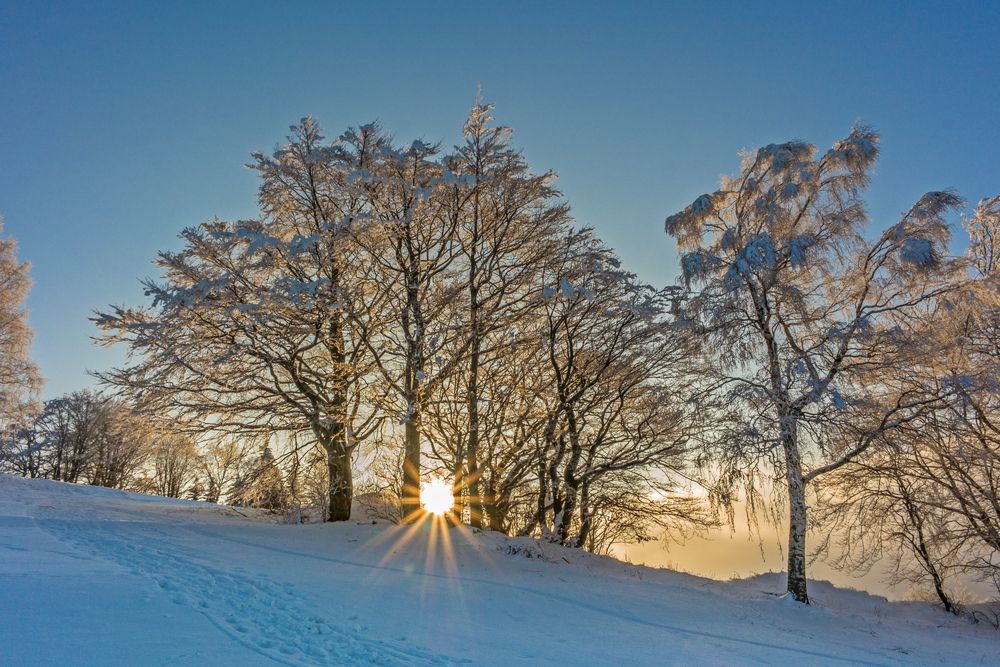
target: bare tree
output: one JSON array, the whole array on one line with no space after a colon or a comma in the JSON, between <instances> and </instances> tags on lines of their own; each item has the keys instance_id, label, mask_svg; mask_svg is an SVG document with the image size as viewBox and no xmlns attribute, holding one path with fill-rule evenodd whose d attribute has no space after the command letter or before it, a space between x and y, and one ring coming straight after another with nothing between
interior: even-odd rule
<instances>
[{"instance_id":1,"label":"bare tree","mask_svg":"<svg viewBox=\"0 0 1000 667\"><path fill-rule=\"evenodd\" d=\"M128 407L92 391L79 391L46 402L41 410L30 423L20 428L10 442L14 445L8 454L14 470L26 476L43 477L71 483L81 482L124 489L136 489L141 472L147 461L151 428L147 421L133 413Z\"/></svg>"},{"instance_id":2,"label":"bare tree","mask_svg":"<svg viewBox=\"0 0 1000 667\"><path fill-rule=\"evenodd\" d=\"M937 308L927 311L922 322L922 350L902 372L924 384L926 393L940 397L934 409L886 434L884 450L865 460L848 463L833 479L824 518L839 537L835 564L863 571L882 558L891 562L890 581L929 584L945 609L958 614L960 607L948 580L959 574L978 576L1000 585L1000 572L995 557L1000 547L1000 508L996 501L1000 482L1000 436L994 416L999 408L996 377L1000 369L1000 301L997 297L997 245L1000 241L1000 197L982 200L963 225L970 236L968 254L972 280L961 278L955 291Z\"/></svg>"},{"instance_id":3,"label":"bare tree","mask_svg":"<svg viewBox=\"0 0 1000 667\"><path fill-rule=\"evenodd\" d=\"M119 401L107 400L103 405L96 422L92 440L88 448L87 464L83 480L92 485L128 490L141 488L139 481L149 457L151 439L154 432L150 422Z\"/></svg>"},{"instance_id":4,"label":"bare tree","mask_svg":"<svg viewBox=\"0 0 1000 667\"><path fill-rule=\"evenodd\" d=\"M294 127L287 143L269 156L255 153L253 167L261 176L259 220L213 221L182 232L183 249L159 255L162 280L145 282L153 303L147 308L117 308L96 318L106 343L125 341L131 354L126 366L100 375L147 414L157 414L198 438L236 437L295 443L274 460L288 468L294 503L305 497L303 460L326 461L329 519L349 517L355 459L368 480L372 461L395 461L393 444L401 442L400 499L407 519L417 514L421 474L433 468L450 475L473 524L510 532L552 532L567 545L596 548L606 542L588 535L599 521L602 535L639 536L642 512L656 510L653 527L674 511L640 498L652 486L673 489L677 471L687 464L695 414L679 391L692 338L666 314L673 293L644 287L588 230L576 231L549 173L535 174L510 143L510 130L493 124L492 107L478 100L464 127L464 142L447 155L420 140L402 148L375 124L350 129L328 144L312 118ZM218 451L223 460L202 463L209 499L225 495L229 453ZM673 514L696 518L678 501ZM360 447L367 440L381 452ZM311 456L316 443L324 456Z\"/></svg>"},{"instance_id":5,"label":"bare tree","mask_svg":"<svg viewBox=\"0 0 1000 667\"><path fill-rule=\"evenodd\" d=\"M539 305L542 267L564 237L570 223L567 204L558 201L558 193L551 185L554 173L532 174L522 154L510 147L511 129L493 125L493 106L478 99L462 128L466 141L444 160L452 175L452 214L458 221L456 228L461 277L467 289L460 307L464 321L462 343L467 362L456 374L464 392L462 430L456 434L453 471L457 493L469 499L471 524L483 526L487 506L496 505L491 493L480 482L481 437L485 429L496 431L496 424L483 424L484 393L481 389L482 369L498 356L508 360L519 347L517 332L523 328L522 323Z\"/></svg>"},{"instance_id":6,"label":"bare tree","mask_svg":"<svg viewBox=\"0 0 1000 667\"><path fill-rule=\"evenodd\" d=\"M850 462L830 475L828 483L829 495L818 508L817 524L826 528L827 537L821 541L818 552L830 554L834 566L865 574L877 565L888 565L889 583L929 584L947 612L958 613L958 604L949 590L948 581L956 565L955 543L947 539L947 519L929 504L937 495L935 481L914 468L914 453L927 446L928 440L942 435L913 423L895 430L889 443L862 460Z\"/></svg>"},{"instance_id":7,"label":"bare tree","mask_svg":"<svg viewBox=\"0 0 1000 667\"><path fill-rule=\"evenodd\" d=\"M104 424L110 417L107 399L91 391L79 391L47 402L32 427L38 441L45 452L49 470L46 476L56 480L74 483L81 479L91 462L95 443Z\"/></svg>"},{"instance_id":8,"label":"bare tree","mask_svg":"<svg viewBox=\"0 0 1000 667\"><path fill-rule=\"evenodd\" d=\"M248 456L247 446L240 438L217 438L203 447L197 460L197 474L205 481L204 494L204 500L216 504L225 498L225 494L243 466Z\"/></svg>"},{"instance_id":9,"label":"bare tree","mask_svg":"<svg viewBox=\"0 0 1000 667\"><path fill-rule=\"evenodd\" d=\"M199 456L194 443L188 437L172 434L158 433L153 436L150 455L153 474L153 493L166 497L181 498L195 482Z\"/></svg>"}]
</instances>

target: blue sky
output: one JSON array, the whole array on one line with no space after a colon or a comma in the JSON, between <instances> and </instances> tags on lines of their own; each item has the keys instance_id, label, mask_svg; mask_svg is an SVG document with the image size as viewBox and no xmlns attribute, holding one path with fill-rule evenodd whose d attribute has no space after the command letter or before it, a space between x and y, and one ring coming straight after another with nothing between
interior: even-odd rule
<instances>
[{"instance_id":1,"label":"blue sky","mask_svg":"<svg viewBox=\"0 0 1000 667\"><path fill-rule=\"evenodd\" d=\"M243 166L251 150L273 148L297 118L313 113L333 136L345 127L378 119L400 137L454 143L479 83L537 170L554 169L579 221L594 226L647 281L662 285L674 278L676 257L661 220L715 185L719 174L736 169L738 149L796 138L826 146L862 119L883 133L883 153L869 197L875 226L884 225L927 190L954 186L971 201L1000 192L1000 6L997 2L734 3L350 3L57 3L0 1L0 212L33 267L31 322L36 331L35 355L48 381L46 397L92 384L86 369L101 369L121 359L121 353L94 348L88 315L110 303L140 303L138 278L155 273L150 263L157 250L176 246L177 231L212 217L251 216L255 210L255 179Z\"/></svg>"}]
</instances>

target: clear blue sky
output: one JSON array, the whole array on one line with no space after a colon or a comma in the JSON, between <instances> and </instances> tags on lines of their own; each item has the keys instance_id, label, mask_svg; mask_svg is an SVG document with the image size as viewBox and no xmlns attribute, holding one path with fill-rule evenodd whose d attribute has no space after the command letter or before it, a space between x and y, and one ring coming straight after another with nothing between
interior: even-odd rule
<instances>
[{"instance_id":1,"label":"clear blue sky","mask_svg":"<svg viewBox=\"0 0 1000 667\"><path fill-rule=\"evenodd\" d=\"M662 219L715 185L718 175L736 168L738 149L797 138L827 146L860 118L883 132L883 156L869 197L876 225L883 225L926 190L953 186L972 201L1000 190L1000 2L731 3L427 3L179 2L65 3L0 0L0 212L34 269L30 320L37 333L35 354L48 381L47 397L93 383L85 369L103 369L121 356L92 346L90 313L110 303L140 303L139 277L154 274L150 261L159 249L176 246L176 232L213 216L235 217L255 214L255 178L242 167L252 149L269 149L282 140L287 126L308 113L316 116L330 132L378 118L401 138L454 143L479 83L537 169L554 169L579 221L593 225L647 281L663 285L674 278L675 252L662 231Z\"/></svg>"}]
</instances>

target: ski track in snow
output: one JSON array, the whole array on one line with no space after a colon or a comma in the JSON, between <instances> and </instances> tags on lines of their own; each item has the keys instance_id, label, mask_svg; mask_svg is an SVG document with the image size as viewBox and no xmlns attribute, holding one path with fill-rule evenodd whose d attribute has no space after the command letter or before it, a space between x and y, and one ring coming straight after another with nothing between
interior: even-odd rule
<instances>
[{"instance_id":1,"label":"ski track in snow","mask_svg":"<svg viewBox=\"0 0 1000 667\"><path fill-rule=\"evenodd\" d=\"M135 573L152 577L174 602L195 607L223 632L261 655L286 665L340 664L407 665L457 665L471 662L440 656L414 646L402 646L365 638L359 633L340 629L313 611L303 608L302 598L290 585L258 580L207 566L179 554L179 547L138 514L134 519L119 521L46 520L42 527L98 556L107 557ZM612 611L592 602L507 582L422 571L421 577L461 581L512 590L559 602L600 615L685 636L706 639L720 645L738 645L777 652L802 659L872 666L899 664L898 657L875 662L810 649L724 635L708 631L659 623L631 614ZM415 574L402 568L306 553L223 535L189 523L176 522L171 528L268 552L366 569ZM114 526L114 531L98 530L102 537L94 537L80 527L88 524L93 528ZM223 609L230 600L242 600L239 609ZM170 562L169 571L160 566ZM127 525L131 536L122 530ZM854 648L846 641L841 646Z\"/></svg>"},{"instance_id":2,"label":"ski track in snow","mask_svg":"<svg viewBox=\"0 0 1000 667\"><path fill-rule=\"evenodd\" d=\"M133 573L151 578L174 603L195 608L225 634L260 655L277 663L298 667L304 665L455 665L469 662L438 655L414 645L385 642L363 636L363 629L346 629L329 621L307 604L303 595L288 584L279 584L265 578L251 578L233 570L224 570L205 564L184 553L181 547L163 539L164 535L151 524L140 520L93 520L46 518L35 523L54 536L95 556L115 562Z\"/></svg>"},{"instance_id":3,"label":"ski track in snow","mask_svg":"<svg viewBox=\"0 0 1000 667\"><path fill-rule=\"evenodd\" d=\"M612 611L599 605L559 594L535 589L530 587L493 580L428 572L421 572L420 576L438 579L454 580L513 590L534 596L556 601L604 616L686 636L707 639L721 645L734 644L754 648L761 648L798 657L802 659L822 660L853 665L882 666L904 662L898 658L889 658L885 661L871 661L802 648L724 635L712 632L659 623L631 614ZM301 552L222 535L191 526L185 526L187 530L211 538L276 553L371 570L389 571L410 574L414 574L403 568L359 562ZM855 648L850 642L839 642L846 649L851 650ZM805 638L813 640L808 634L804 634ZM890 651L898 649L886 647Z\"/></svg>"}]
</instances>

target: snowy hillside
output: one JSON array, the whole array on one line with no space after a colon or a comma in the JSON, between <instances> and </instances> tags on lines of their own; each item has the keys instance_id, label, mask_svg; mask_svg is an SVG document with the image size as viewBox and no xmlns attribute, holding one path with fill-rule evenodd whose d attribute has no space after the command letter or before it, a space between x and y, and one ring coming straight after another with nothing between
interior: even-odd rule
<instances>
[{"instance_id":1,"label":"snowy hillside","mask_svg":"<svg viewBox=\"0 0 1000 667\"><path fill-rule=\"evenodd\" d=\"M222 507L0 475L0 665L472 665L857 664L995 664L1000 638L994 630L955 619L923 604L888 603L879 598L817 584L811 589L816 605L805 609L772 595L783 583L777 576L725 584L666 571L638 567L535 543L429 524L407 528L361 522L333 525L283 526Z\"/></svg>"}]
</instances>

